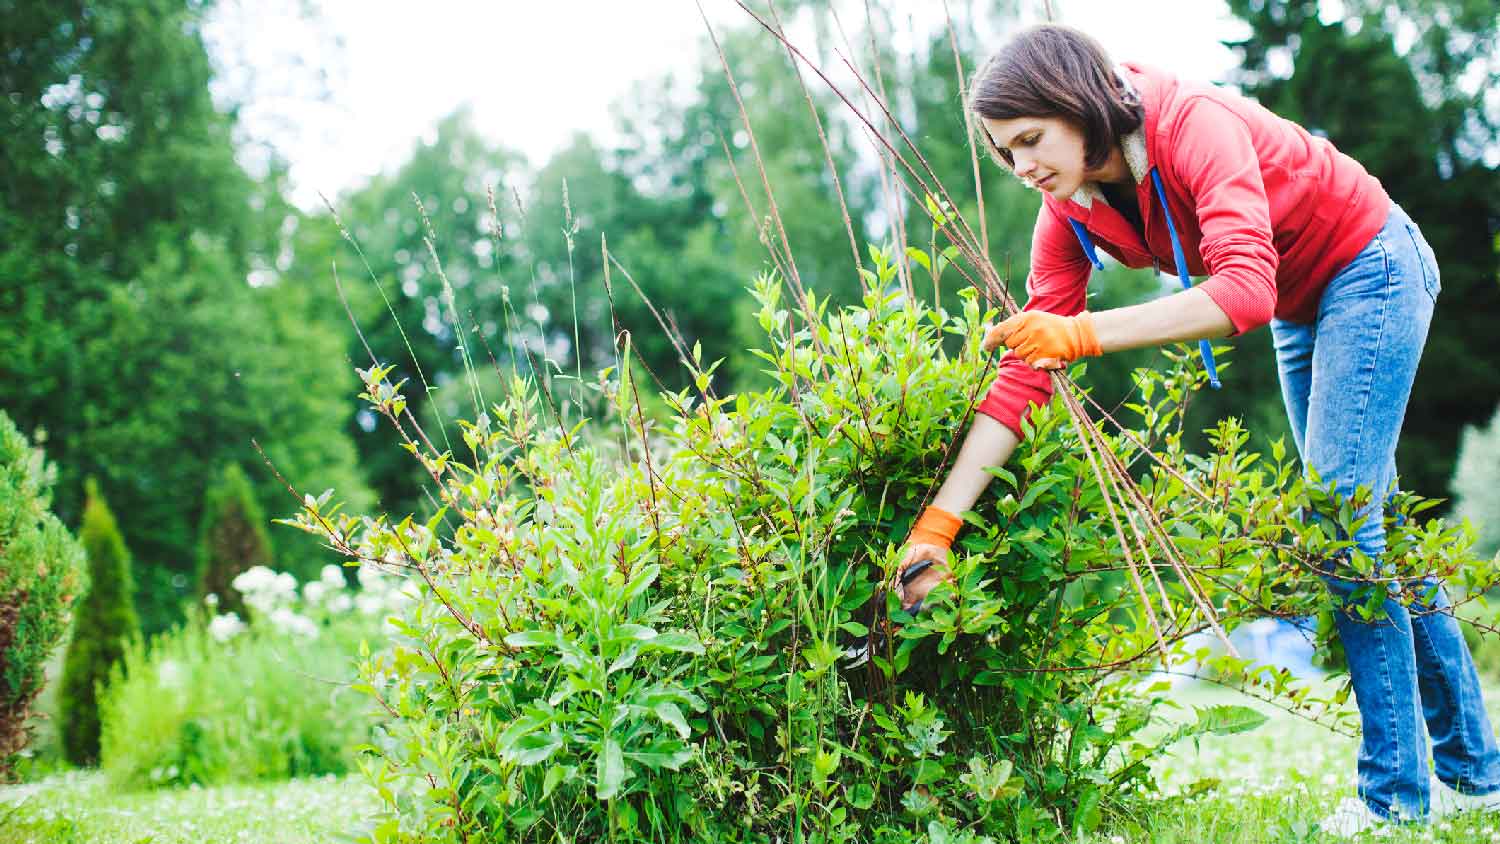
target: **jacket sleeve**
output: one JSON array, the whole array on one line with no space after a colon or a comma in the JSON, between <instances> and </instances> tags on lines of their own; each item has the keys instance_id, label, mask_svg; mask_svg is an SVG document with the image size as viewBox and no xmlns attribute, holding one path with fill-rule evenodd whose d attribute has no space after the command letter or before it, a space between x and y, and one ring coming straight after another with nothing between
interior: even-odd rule
<instances>
[{"instance_id":1,"label":"jacket sleeve","mask_svg":"<svg viewBox=\"0 0 1500 844\"><path fill-rule=\"evenodd\" d=\"M1204 96L1185 104L1167 146L1168 168L1193 200L1202 237L1199 250L1211 277L1198 285L1228 316L1237 335L1270 322L1277 303L1276 275L1279 257L1274 246L1268 203L1260 167L1248 124L1224 105Z\"/></svg>"},{"instance_id":2,"label":"jacket sleeve","mask_svg":"<svg viewBox=\"0 0 1500 844\"><path fill-rule=\"evenodd\" d=\"M1026 284L1028 298L1022 310L1042 310L1066 316L1076 315L1085 309L1087 287L1091 266L1070 227L1059 211L1045 203L1039 211L1033 234L1029 271ZM997 420L1021 436L1021 420L1029 415L1032 405L1043 405L1050 399L1052 391L1050 376L1047 372L1034 370L1008 350L999 363L997 376L976 410Z\"/></svg>"}]
</instances>

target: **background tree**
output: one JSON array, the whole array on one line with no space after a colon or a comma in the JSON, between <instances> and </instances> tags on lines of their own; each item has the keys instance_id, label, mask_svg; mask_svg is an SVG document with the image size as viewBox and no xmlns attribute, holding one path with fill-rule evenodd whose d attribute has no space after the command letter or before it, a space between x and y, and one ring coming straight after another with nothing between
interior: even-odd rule
<instances>
[{"instance_id":1,"label":"background tree","mask_svg":"<svg viewBox=\"0 0 1500 844\"><path fill-rule=\"evenodd\" d=\"M1500 223L1500 169L1493 154L1500 142L1500 114L1486 98L1500 84L1499 19L1491 0L1404 0L1398 3L1348 2L1344 19L1325 21L1315 0L1230 0L1229 8L1251 26L1250 38L1232 45L1244 59L1231 79L1273 111L1325 136L1364 165L1420 226L1440 262L1443 285L1423 362L1413 392L1398 457L1404 487L1432 494L1447 488L1457 454L1460 429L1486 420L1500 391L1500 373L1479 350L1489 348L1490 315L1500 310L1500 253L1494 238ZM1269 338L1257 331L1253 366L1240 365L1233 396L1210 397L1201 410L1218 415L1246 388L1268 409L1277 403Z\"/></svg>"},{"instance_id":2,"label":"background tree","mask_svg":"<svg viewBox=\"0 0 1500 844\"><path fill-rule=\"evenodd\" d=\"M198 569L198 595L216 595L219 612L235 611L241 618L247 617L240 592L231 586L236 575L254 566L274 567L273 547L266 527L267 521L256 499L249 479L237 464L228 464L207 492L200 534Z\"/></svg>"},{"instance_id":3,"label":"background tree","mask_svg":"<svg viewBox=\"0 0 1500 844\"><path fill-rule=\"evenodd\" d=\"M250 439L257 438L283 474L296 483L334 484L357 498L365 497L354 450L343 433L356 380L340 356L344 337L329 327L336 311L316 309L304 292L278 278L283 223L290 215L275 173L265 182L254 181L236 162L232 114L218 110L210 94L212 68L199 33L208 4L186 0L120 0L52 3L11 1L0 5L6 24L0 35L0 126L0 311L8 315L0 324L0 400L23 430L44 428L62 469L57 486L58 514L69 521L79 514L84 476L95 475L126 519L119 525L135 554L141 616L147 630L161 630L179 616L179 604L191 591L203 487L225 461L250 461L258 499L272 515L295 507L285 489L255 457ZM317 545L297 539L287 555L310 571L319 565Z\"/></svg>"},{"instance_id":4,"label":"background tree","mask_svg":"<svg viewBox=\"0 0 1500 844\"><path fill-rule=\"evenodd\" d=\"M507 328L506 308L525 283L506 249L496 249L487 190L493 187L497 204L512 204L512 188L526 171L524 159L481 138L467 113L461 110L440 121L431 140L419 142L405 163L338 198L334 205L363 255L356 254L328 213L302 215L295 222L285 280L303 291L325 317L338 319L344 369L369 366L369 350L409 380L405 391L411 411L420 417L428 401L426 388L437 389L461 376L465 365L460 343L467 345L477 366L489 368L486 343L501 361L508 361L507 338L520 339ZM367 411L355 416L357 388L342 391L342 422L381 510L394 514L419 513L424 505L420 470L398 446L398 438ZM335 262L350 309L365 339L356 336L336 292L332 267ZM519 235L518 223L506 216L500 242ZM427 249L430 233L438 260ZM443 276L452 292L451 308Z\"/></svg>"},{"instance_id":5,"label":"background tree","mask_svg":"<svg viewBox=\"0 0 1500 844\"><path fill-rule=\"evenodd\" d=\"M73 635L64 664L60 700L64 750L68 759L75 765L93 764L98 757L100 728L97 693L100 685L107 680L110 667L119 659L129 638L140 635L140 624L134 608L129 554L113 515L92 479L86 482L87 495L80 537L86 553L91 586L76 615Z\"/></svg>"},{"instance_id":6,"label":"background tree","mask_svg":"<svg viewBox=\"0 0 1500 844\"><path fill-rule=\"evenodd\" d=\"M32 705L44 682L44 663L65 634L75 600L87 587L84 551L50 509L51 490L57 471L45 461L41 450L31 446L5 413L0 412L0 781L11 780L15 755L28 741L25 724Z\"/></svg>"}]
</instances>

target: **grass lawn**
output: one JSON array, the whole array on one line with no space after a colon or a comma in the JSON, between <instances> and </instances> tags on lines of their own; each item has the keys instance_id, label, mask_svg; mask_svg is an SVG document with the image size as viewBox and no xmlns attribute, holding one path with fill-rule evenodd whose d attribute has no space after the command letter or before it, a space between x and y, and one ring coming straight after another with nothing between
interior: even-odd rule
<instances>
[{"instance_id":1,"label":"grass lawn","mask_svg":"<svg viewBox=\"0 0 1500 844\"><path fill-rule=\"evenodd\" d=\"M34 784L0 789L0 841L4 844L111 844L291 844L354 841L352 834L376 805L375 796L358 775L343 778L325 777L278 783L181 789L127 794L112 793L97 772L69 772Z\"/></svg>"},{"instance_id":2,"label":"grass lawn","mask_svg":"<svg viewBox=\"0 0 1500 844\"><path fill-rule=\"evenodd\" d=\"M1196 749L1188 742L1159 767L1167 796L1142 803L1130 816L1113 818L1089 841L1101 844L1207 844L1258 844L1327 841L1316 825L1338 800L1353 793L1354 742L1274 709L1265 709L1272 719L1254 733L1204 739ZM29 785L0 788L0 844L171 844L193 842L348 842L375 806L373 795L358 777L301 780L287 783L124 794L110 792L96 773L72 772ZM1500 844L1500 814L1471 817L1371 839L1386 842L1450 842L1454 844ZM1247 701L1235 693L1204 686L1188 686L1177 697L1186 706ZM1192 784L1206 778L1217 778L1219 785L1190 800L1179 796ZM1489 695L1493 716L1500 715L1499 692Z\"/></svg>"},{"instance_id":3,"label":"grass lawn","mask_svg":"<svg viewBox=\"0 0 1500 844\"><path fill-rule=\"evenodd\" d=\"M1207 685L1185 686L1175 698L1187 707L1229 702L1250 705L1266 713L1271 719L1256 731L1233 736L1204 738L1196 749L1186 741L1158 769L1167 797L1148 804L1139 816L1117 819L1098 840L1106 842L1181 844L1252 844L1334 841L1318 832L1318 824L1343 797L1353 796L1357 742L1271 707L1261 705L1238 694ZM1435 821L1431 826L1401 830L1371 840L1386 842L1448 842L1470 844L1500 844L1500 813ZM1180 797L1193 783L1208 778L1217 779L1219 785L1191 800ZM1500 724L1500 689L1486 694L1492 719Z\"/></svg>"}]
</instances>

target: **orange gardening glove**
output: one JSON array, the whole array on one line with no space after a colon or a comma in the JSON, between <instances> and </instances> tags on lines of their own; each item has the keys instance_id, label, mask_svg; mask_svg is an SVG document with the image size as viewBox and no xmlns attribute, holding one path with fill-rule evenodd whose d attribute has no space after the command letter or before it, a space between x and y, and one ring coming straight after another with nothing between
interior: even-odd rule
<instances>
[{"instance_id":1,"label":"orange gardening glove","mask_svg":"<svg viewBox=\"0 0 1500 844\"><path fill-rule=\"evenodd\" d=\"M960 517L939 508L928 506L913 526L906 541L904 553L896 573L896 587L903 609L910 609L921 600L940 578L947 578L946 556L962 524ZM918 594L908 594L905 581L907 568L923 560L934 560L936 565L916 577L912 582Z\"/></svg>"},{"instance_id":2,"label":"orange gardening glove","mask_svg":"<svg viewBox=\"0 0 1500 844\"><path fill-rule=\"evenodd\" d=\"M1023 311L990 328L983 339L982 346L986 352L1004 344L1026 363L1036 369L1058 369L1082 357L1097 356L1103 354L1093 324L1091 314L1085 311L1073 317L1063 316L1044 311Z\"/></svg>"},{"instance_id":3,"label":"orange gardening glove","mask_svg":"<svg viewBox=\"0 0 1500 844\"><path fill-rule=\"evenodd\" d=\"M920 544L936 545L946 549L950 548L963 522L958 516L936 507L929 506L924 511L913 526L907 540L907 545Z\"/></svg>"}]
</instances>

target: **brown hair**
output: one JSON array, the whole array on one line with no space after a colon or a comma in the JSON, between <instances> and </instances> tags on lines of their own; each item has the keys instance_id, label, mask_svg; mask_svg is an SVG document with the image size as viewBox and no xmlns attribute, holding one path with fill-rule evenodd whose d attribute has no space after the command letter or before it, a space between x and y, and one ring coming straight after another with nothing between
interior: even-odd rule
<instances>
[{"instance_id":1,"label":"brown hair","mask_svg":"<svg viewBox=\"0 0 1500 844\"><path fill-rule=\"evenodd\" d=\"M1085 139L1085 165L1092 168L1103 167L1119 138L1138 128L1144 119L1141 105L1124 87L1103 47L1083 32L1062 25L1042 24L1021 31L991 57L975 75L968 98L968 109L979 117L1000 120L1024 117L1062 117L1081 129ZM1015 164L1009 150L1002 150L978 119L974 123L983 143L1002 165L1012 170Z\"/></svg>"}]
</instances>

